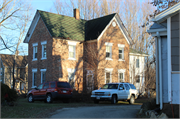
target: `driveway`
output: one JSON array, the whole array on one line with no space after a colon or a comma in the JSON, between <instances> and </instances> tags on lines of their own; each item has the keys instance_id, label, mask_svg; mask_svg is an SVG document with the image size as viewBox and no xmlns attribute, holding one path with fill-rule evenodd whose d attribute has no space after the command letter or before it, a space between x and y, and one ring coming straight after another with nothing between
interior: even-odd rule
<instances>
[{"instance_id":1,"label":"driveway","mask_svg":"<svg viewBox=\"0 0 180 119\"><path fill-rule=\"evenodd\" d=\"M84 107L68 108L64 108L56 111L50 118L136 118L136 114L139 110L141 106L142 105L113 105L109 106L100 106Z\"/></svg>"}]
</instances>

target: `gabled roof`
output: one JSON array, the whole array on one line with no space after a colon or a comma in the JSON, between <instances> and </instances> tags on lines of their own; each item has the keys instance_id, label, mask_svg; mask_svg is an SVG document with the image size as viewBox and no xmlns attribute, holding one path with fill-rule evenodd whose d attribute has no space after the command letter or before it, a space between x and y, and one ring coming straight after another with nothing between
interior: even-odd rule
<instances>
[{"instance_id":1,"label":"gabled roof","mask_svg":"<svg viewBox=\"0 0 180 119\"><path fill-rule=\"evenodd\" d=\"M14 57L14 55L2 54L0 54L0 57L2 61L3 65L3 66L8 67L13 67ZM28 56L17 56L16 63L16 67L25 67L27 65L28 61Z\"/></svg>"},{"instance_id":2,"label":"gabled roof","mask_svg":"<svg viewBox=\"0 0 180 119\"><path fill-rule=\"evenodd\" d=\"M81 41L86 41L98 39L99 37L105 29L109 25L112 20L113 19L117 19L118 15L115 13L105 16L90 20L84 20L80 19L78 20L73 17L66 16L52 13L38 10L37 11L32 22L24 41L24 43L28 43L33 32L39 20L41 17L46 26L51 36L55 38L59 38L72 40ZM130 37L129 37L126 29L125 27L121 22L119 26L125 37L127 41L128 38L128 43L130 43ZM119 21L120 17L117 21Z\"/></svg>"},{"instance_id":3,"label":"gabled roof","mask_svg":"<svg viewBox=\"0 0 180 119\"><path fill-rule=\"evenodd\" d=\"M173 16L173 15L178 13L180 9L180 2L178 2L178 3L167 9L155 16L155 17L152 21L159 23L163 22L165 20L169 17Z\"/></svg>"},{"instance_id":4,"label":"gabled roof","mask_svg":"<svg viewBox=\"0 0 180 119\"><path fill-rule=\"evenodd\" d=\"M105 16L94 19L87 21L86 26L86 40L92 40L97 39L102 32L109 23L113 18L116 14L115 12L114 14L112 14Z\"/></svg>"},{"instance_id":5,"label":"gabled roof","mask_svg":"<svg viewBox=\"0 0 180 119\"><path fill-rule=\"evenodd\" d=\"M84 41L85 35L85 26L86 20L82 20L82 19L77 20L73 17L66 16L62 15L54 14L55 13L46 12L38 10L38 11L40 14L40 15L49 31L52 36L53 37L57 37L65 39L71 39L80 41Z\"/></svg>"}]
</instances>

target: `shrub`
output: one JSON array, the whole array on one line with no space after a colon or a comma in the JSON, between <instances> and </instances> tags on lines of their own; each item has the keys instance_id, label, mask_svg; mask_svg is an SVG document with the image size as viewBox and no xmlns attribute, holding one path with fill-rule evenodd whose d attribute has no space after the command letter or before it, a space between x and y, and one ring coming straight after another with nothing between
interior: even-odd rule
<instances>
[{"instance_id":1,"label":"shrub","mask_svg":"<svg viewBox=\"0 0 180 119\"><path fill-rule=\"evenodd\" d=\"M6 100L8 102L16 101L18 97L17 92L15 90L8 88L10 87L5 84L1 83L1 103L5 101Z\"/></svg>"}]
</instances>

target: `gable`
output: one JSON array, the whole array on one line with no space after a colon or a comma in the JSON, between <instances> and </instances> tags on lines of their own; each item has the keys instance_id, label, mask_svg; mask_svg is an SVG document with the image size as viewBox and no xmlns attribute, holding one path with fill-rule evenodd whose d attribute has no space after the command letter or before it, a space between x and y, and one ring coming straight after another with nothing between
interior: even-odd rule
<instances>
[{"instance_id":1,"label":"gable","mask_svg":"<svg viewBox=\"0 0 180 119\"><path fill-rule=\"evenodd\" d=\"M132 40L124 25L121 20L118 14L116 14L105 28L100 35L97 40L99 40L108 28L112 23L114 21L114 19L117 24L121 32L129 45L130 45Z\"/></svg>"}]
</instances>

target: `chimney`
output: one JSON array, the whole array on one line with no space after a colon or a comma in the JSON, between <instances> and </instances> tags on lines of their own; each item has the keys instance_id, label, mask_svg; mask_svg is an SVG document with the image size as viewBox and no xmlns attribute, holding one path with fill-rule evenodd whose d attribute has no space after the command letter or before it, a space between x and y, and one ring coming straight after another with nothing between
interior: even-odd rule
<instances>
[{"instance_id":1,"label":"chimney","mask_svg":"<svg viewBox=\"0 0 180 119\"><path fill-rule=\"evenodd\" d=\"M74 18L78 20L80 19L80 16L79 9L76 9L75 7L74 12Z\"/></svg>"}]
</instances>

